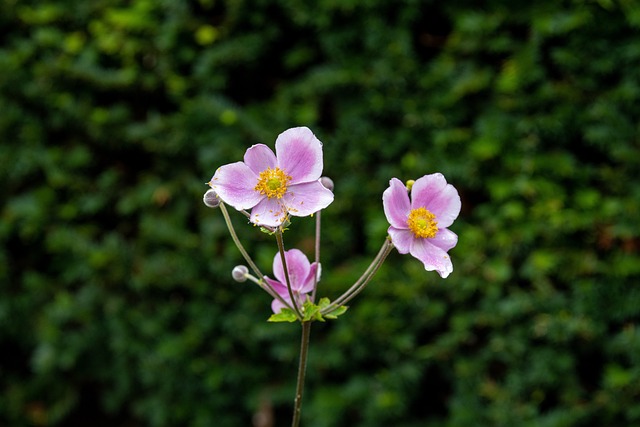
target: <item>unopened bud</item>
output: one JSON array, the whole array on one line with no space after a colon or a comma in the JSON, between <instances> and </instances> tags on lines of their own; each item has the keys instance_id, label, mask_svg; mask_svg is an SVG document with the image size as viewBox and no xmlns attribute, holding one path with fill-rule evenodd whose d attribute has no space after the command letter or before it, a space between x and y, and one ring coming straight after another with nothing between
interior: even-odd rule
<instances>
[{"instance_id":1,"label":"unopened bud","mask_svg":"<svg viewBox=\"0 0 640 427\"><path fill-rule=\"evenodd\" d=\"M324 176L320 178L320 180L321 184L326 188L331 191L333 191L334 187L334 185L333 181L329 178L325 176Z\"/></svg>"},{"instance_id":2,"label":"unopened bud","mask_svg":"<svg viewBox=\"0 0 640 427\"><path fill-rule=\"evenodd\" d=\"M240 282L245 282L247 279L248 272L248 268L246 266L242 265L237 265L239 266L234 267L232 271L232 276L235 281Z\"/></svg>"},{"instance_id":3,"label":"unopened bud","mask_svg":"<svg viewBox=\"0 0 640 427\"><path fill-rule=\"evenodd\" d=\"M210 189L204 194L203 199L203 201L205 205L211 208L216 208L220 205L220 200L217 194L214 190Z\"/></svg>"},{"instance_id":4,"label":"unopened bud","mask_svg":"<svg viewBox=\"0 0 640 427\"><path fill-rule=\"evenodd\" d=\"M406 187L409 192L411 191L413 184L414 186L415 180L407 180L406 183Z\"/></svg>"}]
</instances>

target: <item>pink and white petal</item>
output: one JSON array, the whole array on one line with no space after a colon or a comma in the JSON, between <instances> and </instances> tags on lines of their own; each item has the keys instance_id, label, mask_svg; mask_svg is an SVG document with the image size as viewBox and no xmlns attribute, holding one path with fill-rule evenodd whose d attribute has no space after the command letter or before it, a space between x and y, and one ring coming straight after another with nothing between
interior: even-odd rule
<instances>
[{"instance_id":1,"label":"pink and white petal","mask_svg":"<svg viewBox=\"0 0 640 427\"><path fill-rule=\"evenodd\" d=\"M277 160L275 155L269 147L263 144L254 144L245 152L244 159L245 164L258 176L261 172L269 168L273 169L277 167Z\"/></svg>"},{"instance_id":2,"label":"pink and white petal","mask_svg":"<svg viewBox=\"0 0 640 427\"><path fill-rule=\"evenodd\" d=\"M396 178L392 178L390 181L390 185L383 193L383 209L388 222L394 227L400 229L407 228L407 220L410 210L410 202L406 186L401 181Z\"/></svg>"},{"instance_id":3,"label":"pink and white petal","mask_svg":"<svg viewBox=\"0 0 640 427\"><path fill-rule=\"evenodd\" d=\"M287 265L287 269L292 290L301 292L301 288L303 288L310 271L310 264L308 259L299 249L292 249L284 252ZM282 284L286 284L286 279L281 256L279 252L274 255L273 268L274 275Z\"/></svg>"},{"instance_id":4,"label":"pink and white petal","mask_svg":"<svg viewBox=\"0 0 640 427\"><path fill-rule=\"evenodd\" d=\"M265 196L254 190L258 179L257 175L243 162L237 162L219 167L209 183L210 187L215 191L221 200L237 209L248 209L257 205Z\"/></svg>"},{"instance_id":5,"label":"pink and white petal","mask_svg":"<svg viewBox=\"0 0 640 427\"><path fill-rule=\"evenodd\" d=\"M271 199L264 197L251 211L250 221L255 224L260 226L273 227L279 226L283 223L287 216L285 208L280 199L275 198Z\"/></svg>"},{"instance_id":6,"label":"pink and white petal","mask_svg":"<svg viewBox=\"0 0 640 427\"><path fill-rule=\"evenodd\" d=\"M407 229L398 229L390 225L388 232L391 238L392 243L399 253L404 254L409 253L413 240L415 240L415 237L411 231Z\"/></svg>"},{"instance_id":7,"label":"pink and white petal","mask_svg":"<svg viewBox=\"0 0 640 427\"><path fill-rule=\"evenodd\" d=\"M433 238L429 239L429 242L443 250L447 251L455 247L458 241L458 236L453 232L445 228L441 228Z\"/></svg>"},{"instance_id":8,"label":"pink and white petal","mask_svg":"<svg viewBox=\"0 0 640 427\"><path fill-rule=\"evenodd\" d=\"M286 130L278 136L275 145L278 165L285 173L291 177L290 184L295 184L315 181L320 178L323 168L322 144L308 128L304 127L299 127Z\"/></svg>"},{"instance_id":9,"label":"pink and white petal","mask_svg":"<svg viewBox=\"0 0 640 427\"><path fill-rule=\"evenodd\" d=\"M422 207L428 208L433 198L434 198L446 187L447 183L445 177L440 173L436 173L432 174L426 175L414 181L411 192L411 209L416 209Z\"/></svg>"},{"instance_id":10,"label":"pink and white petal","mask_svg":"<svg viewBox=\"0 0 640 427\"><path fill-rule=\"evenodd\" d=\"M301 217L307 216L327 207L334 199L333 193L316 180L313 182L303 183L289 186L287 193L283 196L282 200L288 211L291 215Z\"/></svg>"},{"instance_id":11,"label":"pink and white petal","mask_svg":"<svg viewBox=\"0 0 640 427\"><path fill-rule=\"evenodd\" d=\"M304 294L305 293L309 293L313 291L314 286L320 279L320 272L319 263L313 262L310 266L309 273L304 282L304 284L299 291ZM318 275L317 276L317 280L314 280L314 276Z\"/></svg>"},{"instance_id":12,"label":"pink and white petal","mask_svg":"<svg viewBox=\"0 0 640 427\"><path fill-rule=\"evenodd\" d=\"M447 184L443 190L432 199L426 207L431 212L436 215L436 220L439 227L445 228L451 225L458 216L461 209L461 200L457 191L451 184Z\"/></svg>"},{"instance_id":13,"label":"pink and white petal","mask_svg":"<svg viewBox=\"0 0 640 427\"><path fill-rule=\"evenodd\" d=\"M449 255L443 250L429 242L429 239L415 239L411 246L410 253L424 264L425 270L430 271L437 271L442 278L446 278L453 270L453 266Z\"/></svg>"},{"instance_id":14,"label":"pink and white petal","mask_svg":"<svg viewBox=\"0 0 640 427\"><path fill-rule=\"evenodd\" d=\"M279 300L278 299L274 299L271 304L271 308L274 314L278 314L284 308L289 308ZM290 303L289 299L287 297L286 301Z\"/></svg>"},{"instance_id":15,"label":"pink and white petal","mask_svg":"<svg viewBox=\"0 0 640 427\"><path fill-rule=\"evenodd\" d=\"M281 295L288 295L288 291L287 290L286 285L285 285L277 280L272 279L268 276L264 276L264 279L271 288Z\"/></svg>"}]
</instances>

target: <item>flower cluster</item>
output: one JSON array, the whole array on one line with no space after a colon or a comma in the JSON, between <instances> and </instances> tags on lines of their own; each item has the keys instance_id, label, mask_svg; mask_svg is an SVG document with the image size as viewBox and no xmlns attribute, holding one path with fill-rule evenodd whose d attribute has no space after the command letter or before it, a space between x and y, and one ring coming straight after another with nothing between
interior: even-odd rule
<instances>
[{"instance_id":1,"label":"flower cluster","mask_svg":"<svg viewBox=\"0 0 640 427\"><path fill-rule=\"evenodd\" d=\"M252 145L246 152L243 161L221 166L208 183L211 188L203 197L204 205L221 210L233 241L249 266L239 265L232 270L232 277L239 282L250 280L274 298L271 305L273 314L268 320L276 322L300 322L302 329L299 363L292 426L299 426L311 321L335 319L347 310L346 304L365 288L394 247L402 254L410 254L422 262L427 271L436 271L445 279L454 269L448 253L457 243L457 235L448 229L460 213L461 203L457 190L439 173L430 174L405 184L393 177L382 196L384 213L389 223L388 234L379 252L359 279L334 301L322 297L316 304L315 297L321 272L320 249L321 211L329 206L334 199L332 179L321 176L323 168L322 144L308 128L300 127L287 130L278 136L275 143L275 153L264 144ZM274 257L272 268L274 278L264 275L238 238L225 205L232 206L246 216L250 222L276 238L278 250ZM293 217L303 217L315 214L316 228L315 259L312 263L300 249L285 250L283 235Z\"/></svg>"},{"instance_id":2,"label":"flower cluster","mask_svg":"<svg viewBox=\"0 0 640 427\"><path fill-rule=\"evenodd\" d=\"M448 228L459 215L461 203L457 190L439 173L426 175L406 185L396 178L392 178L382 197L384 213L389 223L388 236L379 253L362 277L341 296L332 302L324 299L316 306L313 301L321 270L318 252L313 263L298 249L285 250L282 235L292 216L303 217L317 213L318 229L319 234L320 211L328 207L333 201L333 181L322 176L323 164L322 144L307 127L287 129L277 137L274 152L264 144L256 144L247 149L243 161L225 165L218 168L208 184L212 188L203 196L206 206L221 208L234 241L255 274L250 274L246 267L234 269L234 277L241 282L249 278L273 297L272 309L275 314L288 313L286 320L309 320L309 310L314 310L315 318L329 317L346 309L344 304L362 291L394 246L401 254L410 254L422 262L426 271L436 271L444 279L454 270L448 251L457 244L458 236ZM262 274L237 238L224 205L230 205L248 217L250 222L276 235L278 247L272 266L275 279Z\"/></svg>"}]
</instances>

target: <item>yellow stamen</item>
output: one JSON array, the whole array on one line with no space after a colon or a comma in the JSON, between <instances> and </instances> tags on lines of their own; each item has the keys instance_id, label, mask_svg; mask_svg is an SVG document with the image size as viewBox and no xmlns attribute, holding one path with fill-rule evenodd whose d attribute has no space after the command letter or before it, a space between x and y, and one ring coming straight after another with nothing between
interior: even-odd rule
<instances>
[{"instance_id":1,"label":"yellow stamen","mask_svg":"<svg viewBox=\"0 0 640 427\"><path fill-rule=\"evenodd\" d=\"M416 209L412 209L408 215L407 224L410 229L417 238L434 238L438 230L437 223L435 220L436 216L424 207L421 207Z\"/></svg>"},{"instance_id":2,"label":"yellow stamen","mask_svg":"<svg viewBox=\"0 0 640 427\"><path fill-rule=\"evenodd\" d=\"M275 197L279 199L283 197L287 190L287 183L291 180L291 176L286 175L281 169L276 167L275 169L268 168L260 173L257 185L254 189L260 193L265 195L270 199Z\"/></svg>"}]
</instances>

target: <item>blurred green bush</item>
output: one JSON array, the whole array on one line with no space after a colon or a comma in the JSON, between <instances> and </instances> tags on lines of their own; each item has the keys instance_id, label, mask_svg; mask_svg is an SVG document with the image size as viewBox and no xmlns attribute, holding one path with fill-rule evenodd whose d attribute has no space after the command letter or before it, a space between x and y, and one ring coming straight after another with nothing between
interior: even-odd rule
<instances>
[{"instance_id":1,"label":"blurred green bush","mask_svg":"<svg viewBox=\"0 0 640 427\"><path fill-rule=\"evenodd\" d=\"M380 197L392 176L405 180L440 170L461 191L464 211L452 228L461 238L453 252L455 271L445 282L414 259L393 254L370 286L340 321L313 326L304 426L640 426L640 246L639 227L640 7L632 0L547 0L528 2L345 1L151 1L3 0L0 4L0 201L0 424L10 426L247 426L258 409L275 414L277 426L287 424L293 396L298 338L296 325L267 324L270 298L253 288L232 282L229 271L242 260L227 236L221 216L200 203L208 180L218 166L240 159L247 146L259 142L272 145L278 133L291 126L308 125L324 143L326 174L336 182L336 200L324 214L322 294L334 297L362 272L387 232ZM269 269L276 245L237 216L238 230L265 270ZM312 254L312 220L295 220L286 242Z\"/></svg>"}]
</instances>

